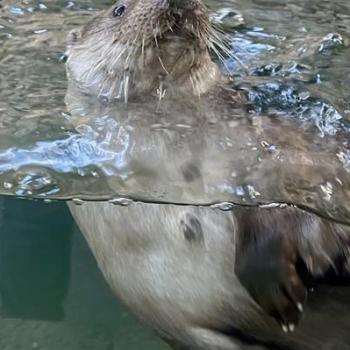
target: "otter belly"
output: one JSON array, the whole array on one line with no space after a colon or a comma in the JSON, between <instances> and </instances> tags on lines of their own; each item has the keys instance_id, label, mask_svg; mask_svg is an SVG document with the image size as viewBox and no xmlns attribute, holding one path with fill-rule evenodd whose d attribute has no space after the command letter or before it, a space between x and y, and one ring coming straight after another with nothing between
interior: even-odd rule
<instances>
[{"instance_id":1,"label":"otter belly","mask_svg":"<svg viewBox=\"0 0 350 350\"><path fill-rule=\"evenodd\" d=\"M264 313L253 300L237 278L235 271L237 228L235 213L196 207L144 204L133 204L127 207L122 207L104 202L90 202L80 206L69 204L70 209L96 258L98 264L108 283L119 299L131 309L136 316L155 329L164 338L187 349L203 350L210 349L223 350L264 349L269 348L270 343L281 345L283 349L301 349L310 350L336 348L342 350L350 349L350 320L347 315L349 298L348 288L327 289L310 300L303 320L293 333L285 334L275 320ZM261 347L249 345L241 338L241 334L249 335L266 344ZM331 298L336 291L340 297Z\"/></svg>"},{"instance_id":2,"label":"otter belly","mask_svg":"<svg viewBox=\"0 0 350 350\"><path fill-rule=\"evenodd\" d=\"M173 330L199 325L206 328L230 328L234 319L238 327L245 325L248 314L252 327L262 324L260 309L249 296L237 279L234 272L235 256L235 221L232 213L204 208L198 208L164 205L134 204L124 208L107 203L93 202L78 206L70 204L70 208L90 246L105 277L114 292L133 312L160 332L172 337Z\"/></svg>"}]
</instances>

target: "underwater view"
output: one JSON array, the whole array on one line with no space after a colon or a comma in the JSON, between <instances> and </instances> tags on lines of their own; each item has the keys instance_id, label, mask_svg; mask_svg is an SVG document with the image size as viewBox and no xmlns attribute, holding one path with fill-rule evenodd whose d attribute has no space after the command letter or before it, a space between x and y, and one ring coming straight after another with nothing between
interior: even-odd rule
<instances>
[{"instance_id":1,"label":"underwater view","mask_svg":"<svg viewBox=\"0 0 350 350\"><path fill-rule=\"evenodd\" d=\"M175 94L161 82L154 99L149 99L143 87L132 81L133 70L127 67L117 87L109 88L107 78L100 84L96 98L91 96L90 91L98 79L98 73L84 71L83 55L84 45L74 43L87 35L98 35L105 30L112 31L104 14L98 18L103 24L94 23L79 33L75 32L103 10L113 6L113 1L0 0L0 349L13 350L31 349L62 350L171 349L151 328L158 329L158 320L152 321L150 329L129 311L139 302L147 309L158 296L139 301L129 301L124 295L133 295L136 286L127 291L130 280L139 278L146 292L152 293L147 284L147 272L139 272L144 264L153 273L159 264L169 269L167 257L154 254L146 261L138 259L152 243L137 234L123 238L121 260L125 265L119 271L114 260L112 273L101 251L108 249L110 256L116 255L113 234L108 238L106 233L118 226L137 232L137 225L148 227L148 221L161 212L164 222L162 228L172 224L171 212L185 216L180 225L193 250L187 250L206 273L205 263L193 247L202 239L195 235L212 227L207 217L224 229L232 224L228 216L232 210L245 214L245 210L293 208L317 217L315 226L308 226L315 237L318 227L333 225L344 241L344 249L323 235L320 241L320 254L315 239L315 249L303 246L300 256L316 253L315 261L296 268L298 273L306 266L318 276L328 262L341 275L350 265L347 232L350 222L350 2L346 0L206 0L210 20L217 29L209 54L227 83L224 89L214 86L208 100L202 97L200 77L192 76L190 89L198 92L198 99ZM316 316L305 316L312 330L296 332L306 347L299 347L292 337L281 340L281 347L273 342L280 337L274 328L264 342L264 347L235 347L235 349L325 349L350 350L350 338L345 335L350 318L346 316L350 301L348 280L323 289L326 296L308 298ZM337 329L312 343L308 337L317 338L323 331L318 322L329 298L333 303L327 319L337 319ZM159 290L189 285L181 270L176 270L179 281L151 279L152 287ZM101 55L117 61L125 52L109 54L96 40L89 53L94 69L102 65L94 55ZM284 319L284 312L277 307L282 330L293 333L300 316ZM260 331L273 328L268 321L257 328L242 321L242 329L260 340ZM152 75L170 74L159 56L159 67L151 70L151 76L140 75L152 86ZM346 259L345 269L335 257L335 262L327 260L339 248ZM177 256L177 252L160 243L153 249ZM120 291L116 291L113 270L118 270L121 276ZM99 246L88 230L99 232L101 241L111 239ZM159 38L159 45L179 34L175 31ZM151 60L151 54L142 42L142 60ZM185 272L191 270L192 263L180 256ZM121 16L128 6L119 4L114 16ZM234 103L237 93L245 99L244 106ZM196 319L188 306L189 317L202 326L206 321ZM221 291L219 287L205 294L211 298ZM325 240L329 243L331 253L322 251ZM176 297L183 308L184 295L179 292ZM226 267L231 259L214 260ZM208 70L203 75L215 80L216 75ZM196 344L193 349L215 349ZM79 80L80 69L82 78L88 81L85 87ZM136 258L129 249L138 245ZM231 308L223 302L218 308L222 310ZM282 229L289 230L288 216ZM208 305L207 315L216 314ZM165 330L161 335L166 340L170 337ZM217 350L234 349L218 345ZM205 216L201 225L196 218ZM114 214L115 209L120 210L120 217ZM116 77L111 69L107 76ZM304 308L293 300L299 310ZM134 263L134 270L126 268ZM229 327L224 334L233 332Z\"/></svg>"}]
</instances>

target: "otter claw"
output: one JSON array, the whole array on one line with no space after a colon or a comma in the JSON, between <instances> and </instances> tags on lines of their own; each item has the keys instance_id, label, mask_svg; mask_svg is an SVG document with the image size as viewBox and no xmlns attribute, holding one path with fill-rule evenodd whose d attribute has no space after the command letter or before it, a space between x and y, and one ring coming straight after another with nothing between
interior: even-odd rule
<instances>
[{"instance_id":1,"label":"otter claw","mask_svg":"<svg viewBox=\"0 0 350 350\"><path fill-rule=\"evenodd\" d=\"M289 333L287 332L293 333L295 330L296 326L293 324L289 324L288 326L284 324L281 325L282 331L285 333Z\"/></svg>"},{"instance_id":2,"label":"otter claw","mask_svg":"<svg viewBox=\"0 0 350 350\"><path fill-rule=\"evenodd\" d=\"M297 307L300 313L303 313L304 309L302 303L298 302L300 303L297 303Z\"/></svg>"}]
</instances>

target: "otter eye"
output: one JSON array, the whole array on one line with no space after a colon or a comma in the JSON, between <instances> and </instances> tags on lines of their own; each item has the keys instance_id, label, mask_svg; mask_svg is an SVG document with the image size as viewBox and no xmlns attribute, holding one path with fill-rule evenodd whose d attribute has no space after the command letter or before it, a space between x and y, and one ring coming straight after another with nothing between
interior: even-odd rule
<instances>
[{"instance_id":1,"label":"otter eye","mask_svg":"<svg viewBox=\"0 0 350 350\"><path fill-rule=\"evenodd\" d=\"M122 16L127 8L127 6L125 5L121 5L117 7L116 7L113 12L113 16L115 17L119 17Z\"/></svg>"}]
</instances>

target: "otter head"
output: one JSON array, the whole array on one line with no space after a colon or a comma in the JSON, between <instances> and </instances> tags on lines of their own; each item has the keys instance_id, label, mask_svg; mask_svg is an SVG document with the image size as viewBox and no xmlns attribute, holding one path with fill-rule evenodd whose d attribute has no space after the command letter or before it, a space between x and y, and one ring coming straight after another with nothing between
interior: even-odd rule
<instances>
[{"instance_id":1,"label":"otter head","mask_svg":"<svg viewBox=\"0 0 350 350\"><path fill-rule=\"evenodd\" d=\"M207 10L202 0L122 0L96 17L81 30L71 32L68 37L67 60L67 70L70 78L86 91L111 99L125 99L148 94L154 94L163 97L170 91L179 90L189 94L200 95L208 91L220 75L216 64L212 62L209 51L219 40L219 34L210 23Z\"/></svg>"}]
</instances>

